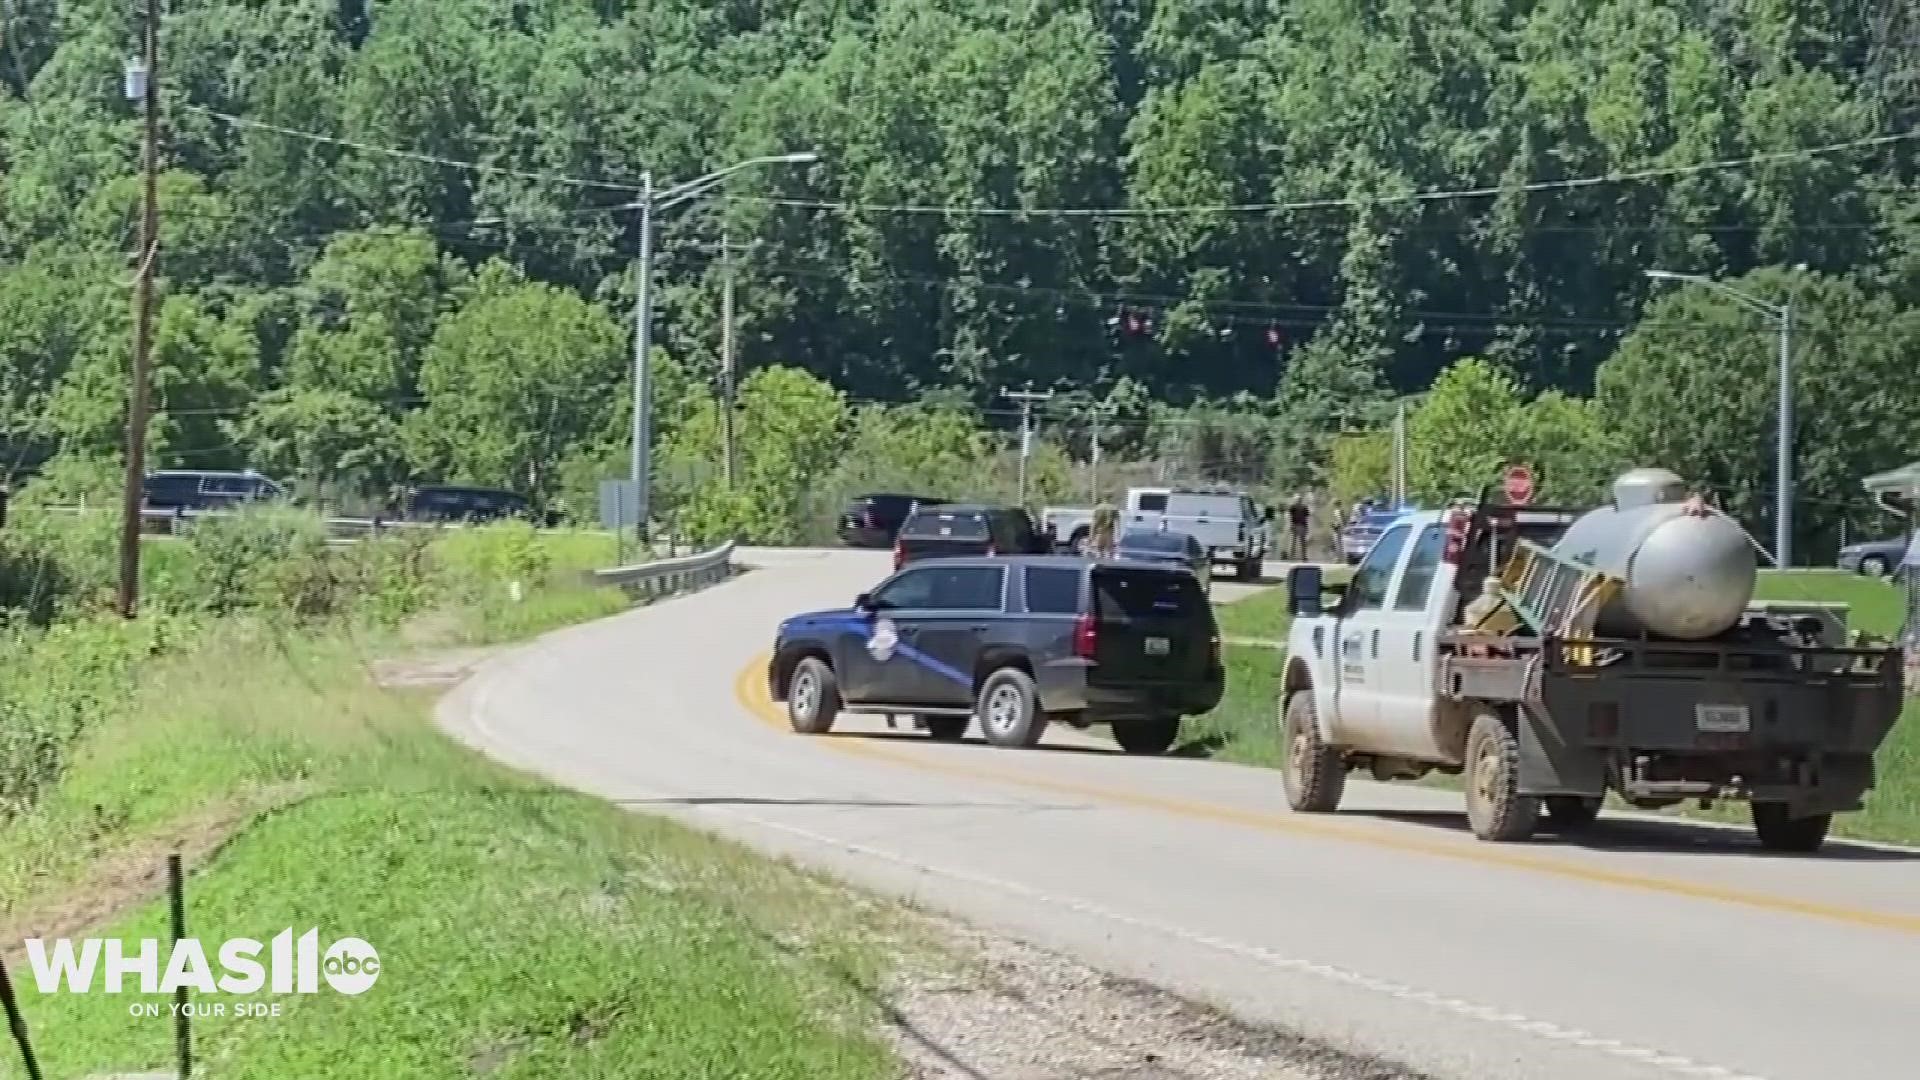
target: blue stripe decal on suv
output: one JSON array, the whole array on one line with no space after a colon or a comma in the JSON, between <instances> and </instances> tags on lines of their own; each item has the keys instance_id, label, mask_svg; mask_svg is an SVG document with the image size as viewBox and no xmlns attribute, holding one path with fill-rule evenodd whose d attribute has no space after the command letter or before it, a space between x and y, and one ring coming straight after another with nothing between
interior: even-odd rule
<instances>
[{"instance_id":1,"label":"blue stripe decal on suv","mask_svg":"<svg viewBox=\"0 0 1920 1080\"><path fill-rule=\"evenodd\" d=\"M972 676L928 654L901 642L896 645L893 657L906 659L950 680L971 688L973 681ZM870 636L871 626L866 620L852 619L830 621L823 624L852 632L864 642Z\"/></svg>"}]
</instances>

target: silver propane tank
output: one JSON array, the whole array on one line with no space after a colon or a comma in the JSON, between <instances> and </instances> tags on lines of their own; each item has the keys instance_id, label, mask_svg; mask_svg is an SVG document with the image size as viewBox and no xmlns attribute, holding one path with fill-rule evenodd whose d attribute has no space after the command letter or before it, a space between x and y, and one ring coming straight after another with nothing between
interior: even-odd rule
<instances>
[{"instance_id":1,"label":"silver propane tank","mask_svg":"<svg viewBox=\"0 0 1920 1080\"><path fill-rule=\"evenodd\" d=\"M1684 480L1666 469L1645 468L1628 471L1614 482L1614 503L1578 517L1552 549L1555 555L1595 567L1624 581L1624 588L1599 615L1593 630L1601 636L1635 637L1642 634L1680 640L1705 640L1736 626L1753 597L1758 571L1754 545L1746 531L1732 519L1712 508L1691 510Z\"/></svg>"}]
</instances>

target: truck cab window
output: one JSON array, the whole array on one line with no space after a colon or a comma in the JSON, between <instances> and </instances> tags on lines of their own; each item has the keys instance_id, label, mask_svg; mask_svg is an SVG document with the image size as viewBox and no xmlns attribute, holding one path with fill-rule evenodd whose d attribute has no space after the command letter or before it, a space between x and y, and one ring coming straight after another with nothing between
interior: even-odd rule
<instances>
[{"instance_id":1,"label":"truck cab window","mask_svg":"<svg viewBox=\"0 0 1920 1080\"><path fill-rule=\"evenodd\" d=\"M1166 511L1168 503L1168 495L1164 493L1151 493L1138 496L1136 510L1142 513L1161 513Z\"/></svg>"},{"instance_id":2,"label":"truck cab window","mask_svg":"<svg viewBox=\"0 0 1920 1080\"><path fill-rule=\"evenodd\" d=\"M1420 611L1425 609L1446 542L1445 528L1440 525L1430 525L1422 530L1397 588L1393 608L1397 611Z\"/></svg>"},{"instance_id":3,"label":"truck cab window","mask_svg":"<svg viewBox=\"0 0 1920 1080\"><path fill-rule=\"evenodd\" d=\"M1385 606L1389 587L1395 566L1411 532L1411 527L1402 525L1388 530L1375 544L1355 571L1349 586L1349 611L1377 610Z\"/></svg>"}]
</instances>

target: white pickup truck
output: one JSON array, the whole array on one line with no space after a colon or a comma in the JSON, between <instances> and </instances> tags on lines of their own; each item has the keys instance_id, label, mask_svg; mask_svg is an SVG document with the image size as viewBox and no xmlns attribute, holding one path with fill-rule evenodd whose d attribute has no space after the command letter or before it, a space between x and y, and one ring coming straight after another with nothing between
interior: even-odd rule
<instances>
[{"instance_id":1,"label":"white pickup truck","mask_svg":"<svg viewBox=\"0 0 1920 1080\"><path fill-rule=\"evenodd\" d=\"M1119 531L1142 528L1157 529L1164 519L1169 530L1192 535L1216 563L1231 563L1241 580L1258 580L1263 574L1264 562L1272 546L1271 511L1264 511L1243 492L1152 487L1129 488L1119 512ZM1071 550L1081 550L1090 532L1093 514L1092 508L1044 508L1041 522L1059 544Z\"/></svg>"},{"instance_id":2,"label":"white pickup truck","mask_svg":"<svg viewBox=\"0 0 1920 1080\"><path fill-rule=\"evenodd\" d=\"M1857 810L1874 777L1872 756L1900 713L1902 676L1894 648L1847 646L1844 626L1809 617L1811 607L1751 600L1736 573L1717 576L1700 569L1720 554L1736 563L1748 539L1737 526L1678 505L1629 506L1619 494L1614 505L1589 512L1487 505L1412 512L1389 525L1343 588L1326 586L1315 564L1289 571L1290 628L1279 707L1283 744L1283 786L1294 811L1328 813L1338 808L1349 771L1366 770L1377 780L1414 779L1434 770L1462 776L1469 825L1482 841L1526 840L1543 822L1562 833L1591 823L1610 790L1635 807L1653 809L1695 799L1749 801L1756 838L1767 849L1806 852L1820 847L1835 811ZM1665 618L1715 605L1729 616L1684 634L1620 631L1621 620ZM1594 536L1615 543L1620 576L1601 569L1586 552ZM1504 579L1492 597L1481 593L1491 571Z\"/></svg>"}]
</instances>

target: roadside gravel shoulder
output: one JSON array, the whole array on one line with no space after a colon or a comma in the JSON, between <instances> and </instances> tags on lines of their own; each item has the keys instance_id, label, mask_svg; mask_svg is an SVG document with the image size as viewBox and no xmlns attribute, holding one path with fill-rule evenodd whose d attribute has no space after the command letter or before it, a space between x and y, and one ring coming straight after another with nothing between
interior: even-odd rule
<instances>
[{"instance_id":1,"label":"roadside gravel shoulder","mask_svg":"<svg viewBox=\"0 0 1920 1080\"><path fill-rule=\"evenodd\" d=\"M949 918L914 912L926 939L941 941L940 955L904 958L889 987L889 1035L914 1080L1422 1080L1421 1074L1396 1064L1358 1057L1298 1035L1242 1024L1219 1011L1140 982L1117 978L1058 954L984 932Z\"/></svg>"}]
</instances>

